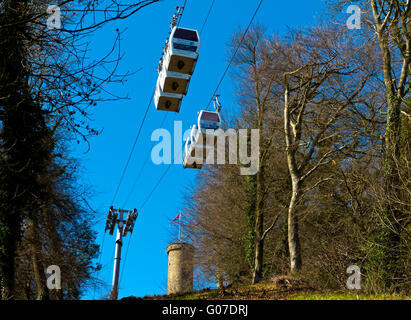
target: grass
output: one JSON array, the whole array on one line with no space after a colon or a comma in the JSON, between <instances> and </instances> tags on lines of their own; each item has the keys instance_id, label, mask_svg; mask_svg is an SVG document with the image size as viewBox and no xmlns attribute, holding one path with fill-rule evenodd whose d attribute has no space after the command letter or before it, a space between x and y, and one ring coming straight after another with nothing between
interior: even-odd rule
<instances>
[{"instance_id":1,"label":"grass","mask_svg":"<svg viewBox=\"0 0 411 320\"><path fill-rule=\"evenodd\" d=\"M279 275L273 278L269 281L251 285L233 285L219 289L205 289L193 292L182 294L178 294L162 296L146 297L143 299L170 300L411 300L411 296L407 296L402 294L367 294L361 291L337 290L321 290L311 287L309 283L303 278L296 276Z\"/></svg>"},{"instance_id":2,"label":"grass","mask_svg":"<svg viewBox=\"0 0 411 320\"><path fill-rule=\"evenodd\" d=\"M395 294L380 294L368 295L364 293L347 292L343 291L335 292L323 292L303 285L292 287L287 287L279 286L271 282L266 282L253 285L246 285L235 287L225 288L224 290L218 289L204 289L199 291L182 294L178 294L162 296L150 296L143 298L149 300L411 300L410 296Z\"/></svg>"},{"instance_id":3,"label":"grass","mask_svg":"<svg viewBox=\"0 0 411 320\"><path fill-rule=\"evenodd\" d=\"M374 295L358 294L360 295L349 293L317 293L319 294L293 295L287 296L287 300L410 300L411 298L406 296L394 294L382 294Z\"/></svg>"}]
</instances>

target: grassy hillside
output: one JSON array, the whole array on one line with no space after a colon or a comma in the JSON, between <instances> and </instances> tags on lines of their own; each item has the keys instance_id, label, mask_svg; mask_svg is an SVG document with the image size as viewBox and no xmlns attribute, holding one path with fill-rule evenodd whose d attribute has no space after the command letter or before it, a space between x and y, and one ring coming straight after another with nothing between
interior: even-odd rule
<instances>
[{"instance_id":1,"label":"grassy hillside","mask_svg":"<svg viewBox=\"0 0 411 320\"><path fill-rule=\"evenodd\" d=\"M206 289L179 295L157 296L148 296L143 299L153 300L203 300L411 300L411 296L382 294L380 295L370 295L360 292L356 293L351 291L341 291L337 292L327 291L321 291L310 288L300 283L299 285L291 285L285 281L274 281L265 283L220 289Z\"/></svg>"}]
</instances>

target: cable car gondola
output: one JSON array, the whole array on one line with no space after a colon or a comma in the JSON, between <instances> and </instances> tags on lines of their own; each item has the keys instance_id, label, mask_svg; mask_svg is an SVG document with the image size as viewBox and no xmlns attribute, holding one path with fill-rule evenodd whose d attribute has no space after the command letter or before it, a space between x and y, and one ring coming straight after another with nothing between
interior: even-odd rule
<instances>
[{"instance_id":1,"label":"cable car gondola","mask_svg":"<svg viewBox=\"0 0 411 320\"><path fill-rule=\"evenodd\" d=\"M216 142L219 131L218 131L221 127L221 118L218 111L212 112L214 111L201 110L199 114L198 121L198 129L196 132L195 140L197 144L203 145L204 150L205 149L213 148Z\"/></svg>"},{"instance_id":2,"label":"cable car gondola","mask_svg":"<svg viewBox=\"0 0 411 320\"><path fill-rule=\"evenodd\" d=\"M154 102L157 110L170 111L179 112L183 96L187 94L189 83L197 61L200 47L199 35L197 31L192 29L181 28L173 26L170 36L166 43L162 57L160 61L158 69L159 75L154 98Z\"/></svg>"},{"instance_id":3,"label":"cable car gondola","mask_svg":"<svg viewBox=\"0 0 411 320\"><path fill-rule=\"evenodd\" d=\"M220 115L221 106L218 100L218 95L215 95L214 100L214 105L215 111L201 110L199 113L198 122L198 126L194 125L191 130L189 138L186 141L183 159L184 168L194 168L201 169L203 164L210 154L210 151L214 149L216 145L218 136L221 132L222 122Z\"/></svg>"},{"instance_id":4,"label":"cable car gondola","mask_svg":"<svg viewBox=\"0 0 411 320\"><path fill-rule=\"evenodd\" d=\"M193 125L191 131L190 136L186 139L185 150L183 160L184 168L192 168L201 169L203 165L208 157L213 147L212 145L208 145L203 143L203 139L201 133L199 135L199 131L196 125Z\"/></svg>"},{"instance_id":5,"label":"cable car gondola","mask_svg":"<svg viewBox=\"0 0 411 320\"><path fill-rule=\"evenodd\" d=\"M160 85L160 79L158 79L154 96L154 103L156 107L157 110L170 111L176 112L178 113L180 109L181 103L183 96L182 94L171 93L163 92Z\"/></svg>"},{"instance_id":6,"label":"cable car gondola","mask_svg":"<svg viewBox=\"0 0 411 320\"><path fill-rule=\"evenodd\" d=\"M177 73L179 72L168 71L163 67L159 75L159 82L161 90L166 93L170 93L186 95L187 93L190 80L191 76L187 74Z\"/></svg>"},{"instance_id":7,"label":"cable car gondola","mask_svg":"<svg viewBox=\"0 0 411 320\"><path fill-rule=\"evenodd\" d=\"M192 75L194 71L196 63L198 59L200 47L200 41L199 34L197 30L178 27L173 27L169 40L168 40L163 63L166 70L169 71Z\"/></svg>"},{"instance_id":8,"label":"cable car gondola","mask_svg":"<svg viewBox=\"0 0 411 320\"><path fill-rule=\"evenodd\" d=\"M214 150L219 132L217 130L221 128L221 119L219 113L203 110L200 113L198 120L199 130L195 124L192 128L190 136L186 141L183 160L184 168L192 168L201 169L203 164L209 155L211 150Z\"/></svg>"},{"instance_id":9,"label":"cable car gondola","mask_svg":"<svg viewBox=\"0 0 411 320\"><path fill-rule=\"evenodd\" d=\"M190 138L189 136L186 140L183 159L183 167L185 168L202 169L202 168L204 161L203 157L201 157L197 154L195 153L197 152L195 146L192 142L191 136Z\"/></svg>"}]
</instances>

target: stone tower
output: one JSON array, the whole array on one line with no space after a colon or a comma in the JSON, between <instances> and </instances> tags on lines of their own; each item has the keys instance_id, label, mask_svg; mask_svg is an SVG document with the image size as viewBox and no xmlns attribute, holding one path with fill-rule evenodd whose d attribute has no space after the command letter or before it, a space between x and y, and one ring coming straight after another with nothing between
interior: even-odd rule
<instances>
[{"instance_id":1,"label":"stone tower","mask_svg":"<svg viewBox=\"0 0 411 320\"><path fill-rule=\"evenodd\" d=\"M167 247L168 261L168 271L167 294L172 294L189 292L193 291L193 266L194 248L191 244L180 242L172 243Z\"/></svg>"}]
</instances>

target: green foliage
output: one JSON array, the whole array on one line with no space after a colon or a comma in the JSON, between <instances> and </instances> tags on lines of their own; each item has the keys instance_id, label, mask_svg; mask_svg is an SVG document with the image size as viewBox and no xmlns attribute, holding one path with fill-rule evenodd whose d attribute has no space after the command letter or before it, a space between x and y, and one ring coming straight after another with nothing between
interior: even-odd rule
<instances>
[{"instance_id":1,"label":"green foliage","mask_svg":"<svg viewBox=\"0 0 411 320\"><path fill-rule=\"evenodd\" d=\"M287 300L408 300L411 298L403 295L389 294L367 295L363 294L343 293L326 293L324 294L316 294L296 295L292 295L287 298Z\"/></svg>"},{"instance_id":2,"label":"green foliage","mask_svg":"<svg viewBox=\"0 0 411 320\"><path fill-rule=\"evenodd\" d=\"M288 231L288 221L287 216L285 216L283 222L281 232L281 248L280 253L286 258L290 257L289 256L288 237L287 233Z\"/></svg>"},{"instance_id":3,"label":"green foliage","mask_svg":"<svg viewBox=\"0 0 411 320\"><path fill-rule=\"evenodd\" d=\"M245 212L246 218L246 233L244 237L245 243L246 258L251 271L254 269L254 262L255 240L255 222L256 200L256 176L245 176L246 184L246 208Z\"/></svg>"},{"instance_id":4,"label":"green foliage","mask_svg":"<svg viewBox=\"0 0 411 320\"><path fill-rule=\"evenodd\" d=\"M383 226L381 226L371 235L369 245L364 249L367 253L367 257L365 265L366 285L370 290L377 292L383 289L389 288L396 265L392 253L392 249L389 248L390 241L389 240L390 232Z\"/></svg>"},{"instance_id":5,"label":"green foliage","mask_svg":"<svg viewBox=\"0 0 411 320\"><path fill-rule=\"evenodd\" d=\"M407 285L404 279L406 279L409 260L407 253L409 249L410 238L409 231L410 213L410 206L406 204L408 195L407 192L407 178L409 175L408 169L406 164L410 155L409 144L410 132L410 119L408 115L410 110L410 98L401 108L406 114L398 114L394 117L396 134L391 133L392 127L387 125L387 134L390 135L390 143L395 145L395 152L392 148L385 151L390 153L385 156L385 180L387 193L381 208L375 212L379 218L364 250L366 257L366 284L370 291L376 292L407 290ZM392 141L392 135L396 140ZM399 201L399 199L404 199L404 201Z\"/></svg>"}]
</instances>

